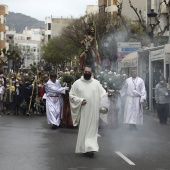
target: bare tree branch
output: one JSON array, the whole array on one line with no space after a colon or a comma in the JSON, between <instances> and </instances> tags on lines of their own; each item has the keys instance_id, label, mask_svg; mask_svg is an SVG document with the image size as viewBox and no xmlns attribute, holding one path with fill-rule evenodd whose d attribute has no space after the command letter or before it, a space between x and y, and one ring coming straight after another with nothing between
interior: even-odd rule
<instances>
[{"instance_id":1,"label":"bare tree branch","mask_svg":"<svg viewBox=\"0 0 170 170\"><path fill-rule=\"evenodd\" d=\"M146 26L143 21L143 18L140 17L142 16L141 12L142 14L141 9L138 14L137 8L135 8L132 4L131 0L129 0L130 7L133 9L137 16L139 20L140 25L143 27L144 31L146 31Z\"/></svg>"},{"instance_id":2,"label":"bare tree branch","mask_svg":"<svg viewBox=\"0 0 170 170\"><path fill-rule=\"evenodd\" d=\"M128 28L127 29L127 25L123 17L122 16L122 7L123 3L119 3L119 5L117 5L118 10L117 14L120 18L122 20L122 24L123 24L127 32L127 34L130 34L130 32Z\"/></svg>"}]
</instances>

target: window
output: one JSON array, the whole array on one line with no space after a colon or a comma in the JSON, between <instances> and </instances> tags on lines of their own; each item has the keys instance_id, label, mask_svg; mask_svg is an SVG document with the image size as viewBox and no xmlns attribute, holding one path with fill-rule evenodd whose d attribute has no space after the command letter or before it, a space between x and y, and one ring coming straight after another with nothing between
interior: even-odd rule
<instances>
[{"instance_id":1,"label":"window","mask_svg":"<svg viewBox=\"0 0 170 170\"><path fill-rule=\"evenodd\" d=\"M51 23L48 23L48 30L51 30Z\"/></svg>"},{"instance_id":2,"label":"window","mask_svg":"<svg viewBox=\"0 0 170 170\"><path fill-rule=\"evenodd\" d=\"M111 6L111 0L108 0L108 6Z\"/></svg>"},{"instance_id":3,"label":"window","mask_svg":"<svg viewBox=\"0 0 170 170\"><path fill-rule=\"evenodd\" d=\"M51 38L51 35L48 35L48 40L52 39Z\"/></svg>"},{"instance_id":4,"label":"window","mask_svg":"<svg viewBox=\"0 0 170 170\"><path fill-rule=\"evenodd\" d=\"M105 11L105 6L100 6L99 9L99 13L104 13Z\"/></svg>"}]
</instances>

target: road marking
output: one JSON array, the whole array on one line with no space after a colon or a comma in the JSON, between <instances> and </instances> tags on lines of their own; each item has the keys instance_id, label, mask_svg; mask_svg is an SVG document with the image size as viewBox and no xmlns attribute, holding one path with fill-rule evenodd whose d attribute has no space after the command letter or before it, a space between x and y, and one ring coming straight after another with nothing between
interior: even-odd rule
<instances>
[{"instance_id":1,"label":"road marking","mask_svg":"<svg viewBox=\"0 0 170 170\"><path fill-rule=\"evenodd\" d=\"M120 152L114 152L121 157L123 159L129 164L132 165L136 165L134 163L125 156Z\"/></svg>"}]
</instances>

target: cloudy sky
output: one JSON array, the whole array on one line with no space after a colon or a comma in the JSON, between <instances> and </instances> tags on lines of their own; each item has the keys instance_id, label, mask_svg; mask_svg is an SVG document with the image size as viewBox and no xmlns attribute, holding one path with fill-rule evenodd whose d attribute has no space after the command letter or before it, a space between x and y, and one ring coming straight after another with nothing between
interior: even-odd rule
<instances>
[{"instance_id":1,"label":"cloudy sky","mask_svg":"<svg viewBox=\"0 0 170 170\"><path fill-rule=\"evenodd\" d=\"M98 4L98 0L0 0L0 4L7 5L10 12L21 13L37 19L43 21L45 20L45 17L53 15L51 16L55 17L69 17L73 16L75 18L79 17L85 14L87 4L88 5L96 5Z\"/></svg>"}]
</instances>

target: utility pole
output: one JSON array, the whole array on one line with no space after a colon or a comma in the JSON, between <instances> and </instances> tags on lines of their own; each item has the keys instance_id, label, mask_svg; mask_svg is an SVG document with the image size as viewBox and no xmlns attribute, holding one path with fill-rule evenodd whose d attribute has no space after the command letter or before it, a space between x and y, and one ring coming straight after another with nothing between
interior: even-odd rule
<instances>
[{"instance_id":1,"label":"utility pole","mask_svg":"<svg viewBox=\"0 0 170 170\"><path fill-rule=\"evenodd\" d=\"M169 37L168 42L170 45L170 0L169 0L167 4L168 14L168 18L169 30Z\"/></svg>"}]
</instances>

